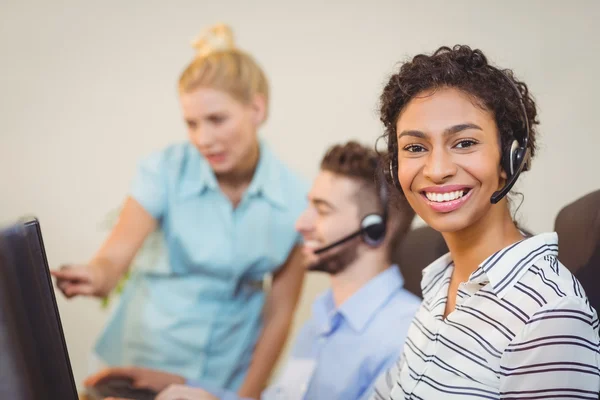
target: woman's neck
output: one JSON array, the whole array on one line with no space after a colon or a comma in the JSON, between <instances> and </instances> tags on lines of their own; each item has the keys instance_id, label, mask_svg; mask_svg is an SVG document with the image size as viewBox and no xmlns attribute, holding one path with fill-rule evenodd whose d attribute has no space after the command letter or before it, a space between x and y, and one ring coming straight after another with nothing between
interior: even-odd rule
<instances>
[{"instance_id":1,"label":"woman's neck","mask_svg":"<svg viewBox=\"0 0 600 400\"><path fill-rule=\"evenodd\" d=\"M260 157L260 150L259 145L257 142L237 166L230 171L226 173L215 175L220 186L225 186L231 188L247 187L253 179Z\"/></svg>"},{"instance_id":2,"label":"woman's neck","mask_svg":"<svg viewBox=\"0 0 600 400\"><path fill-rule=\"evenodd\" d=\"M455 232L444 233L443 235L452 256L454 264L454 280L458 282L466 282L471 274L476 270L483 261L496 252L524 238L516 226L511 216L507 204L502 208L502 203L497 205L498 209L492 211L476 223L466 229Z\"/></svg>"},{"instance_id":3,"label":"woman's neck","mask_svg":"<svg viewBox=\"0 0 600 400\"><path fill-rule=\"evenodd\" d=\"M243 158L241 163L238 166L228 173L216 175L218 184L222 192L230 201L234 210L240 203L246 190L250 184L254 176L259 161L260 153L258 142L254 148Z\"/></svg>"}]
</instances>

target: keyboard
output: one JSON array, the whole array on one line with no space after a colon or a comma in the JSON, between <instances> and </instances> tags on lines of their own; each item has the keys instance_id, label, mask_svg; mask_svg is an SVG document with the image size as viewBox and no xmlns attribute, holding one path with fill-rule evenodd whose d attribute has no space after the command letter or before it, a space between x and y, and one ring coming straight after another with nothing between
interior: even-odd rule
<instances>
[{"instance_id":1,"label":"keyboard","mask_svg":"<svg viewBox=\"0 0 600 400\"><path fill-rule=\"evenodd\" d=\"M157 393L149 389L142 389L131 387L131 380L121 379L113 379L101 383L93 387L86 388L87 397L91 400L102 400L107 397L115 397L136 400L154 400L157 395Z\"/></svg>"}]
</instances>

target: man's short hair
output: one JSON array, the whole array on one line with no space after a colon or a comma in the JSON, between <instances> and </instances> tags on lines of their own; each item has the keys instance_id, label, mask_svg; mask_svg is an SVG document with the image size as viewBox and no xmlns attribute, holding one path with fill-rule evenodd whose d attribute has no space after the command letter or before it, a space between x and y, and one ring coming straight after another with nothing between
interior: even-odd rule
<instances>
[{"instance_id":1,"label":"man's short hair","mask_svg":"<svg viewBox=\"0 0 600 400\"><path fill-rule=\"evenodd\" d=\"M378 179L379 160L382 155L374 149L363 145L355 141L349 142L332 146L323 157L320 169L356 180L361 184L356 194L359 211L363 216L369 213L384 211L378 184L389 185L386 179ZM388 226L394 226L393 231L387 233L393 235L392 246L403 238L405 233L409 230L415 214L405 198L398 196L394 196L388 200L388 207L389 219L394 221L393 225L388 220Z\"/></svg>"}]
</instances>

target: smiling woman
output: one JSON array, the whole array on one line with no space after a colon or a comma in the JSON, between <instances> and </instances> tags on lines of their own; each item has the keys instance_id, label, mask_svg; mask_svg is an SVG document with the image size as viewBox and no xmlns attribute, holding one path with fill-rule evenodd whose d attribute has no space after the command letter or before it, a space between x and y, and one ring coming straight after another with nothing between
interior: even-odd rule
<instances>
[{"instance_id":1,"label":"smiling woman","mask_svg":"<svg viewBox=\"0 0 600 400\"><path fill-rule=\"evenodd\" d=\"M528 169L536 148L537 107L525 84L517 80L509 70L502 71L490 65L482 52L465 46L441 47L432 55L417 55L391 77L381 97L381 119L385 126L389 150L387 162L389 179L422 219L442 234L450 251L424 270L422 282L423 302L411 326L402 356L396 365L377 385L374 399L443 398L576 398L597 399L600 388L600 343L597 313L590 306L581 285L558 260L557 235L551 232L525 238L512 219L506 196L521 172Z\"/></svg>"},{"instance_id":2,"label":"smiling woman","mask_svg":"<svg viewBox=\"0 0 600 400\"><path fill-rule=\"evenodd\" d=\"M507 174L501 167L501 152L498 145L498 132L493 115L484 109L474 104L470 96L455 88L442 88L421 93L407 105L398 121L397 128L400 133L397 140L398 179L408 200L418 214L434 228L442 232L484 227L490 219L502 218L503 207L491 207L490 197L505 184Z\"/></svg>"}]
</instances>

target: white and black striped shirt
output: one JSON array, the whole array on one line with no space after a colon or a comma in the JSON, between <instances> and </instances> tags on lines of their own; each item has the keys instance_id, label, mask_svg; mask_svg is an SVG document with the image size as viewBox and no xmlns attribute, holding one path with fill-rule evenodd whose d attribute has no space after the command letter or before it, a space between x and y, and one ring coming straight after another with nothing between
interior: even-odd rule
<instances>
[{"instance_id":1,"label":"white and black striped shirt","mask_svg":"<svg viewBox=\"0 0 600 400\"><path fill-rule=\"evenodd\" d=\"M396 365L377 381L372 399L381 400L419 399L439 400L478 398L489 399L597 399L600 388L600 340L598 332L599 323L597 313L590 305L580 284L558 260L558 238L554 232L538 235L509 246L486 259L458 290L455 310L443 319L453 264L449 253L424 269L422 284L424 300L410 327L402 355Z\"/></svg>"}]
</instances>

